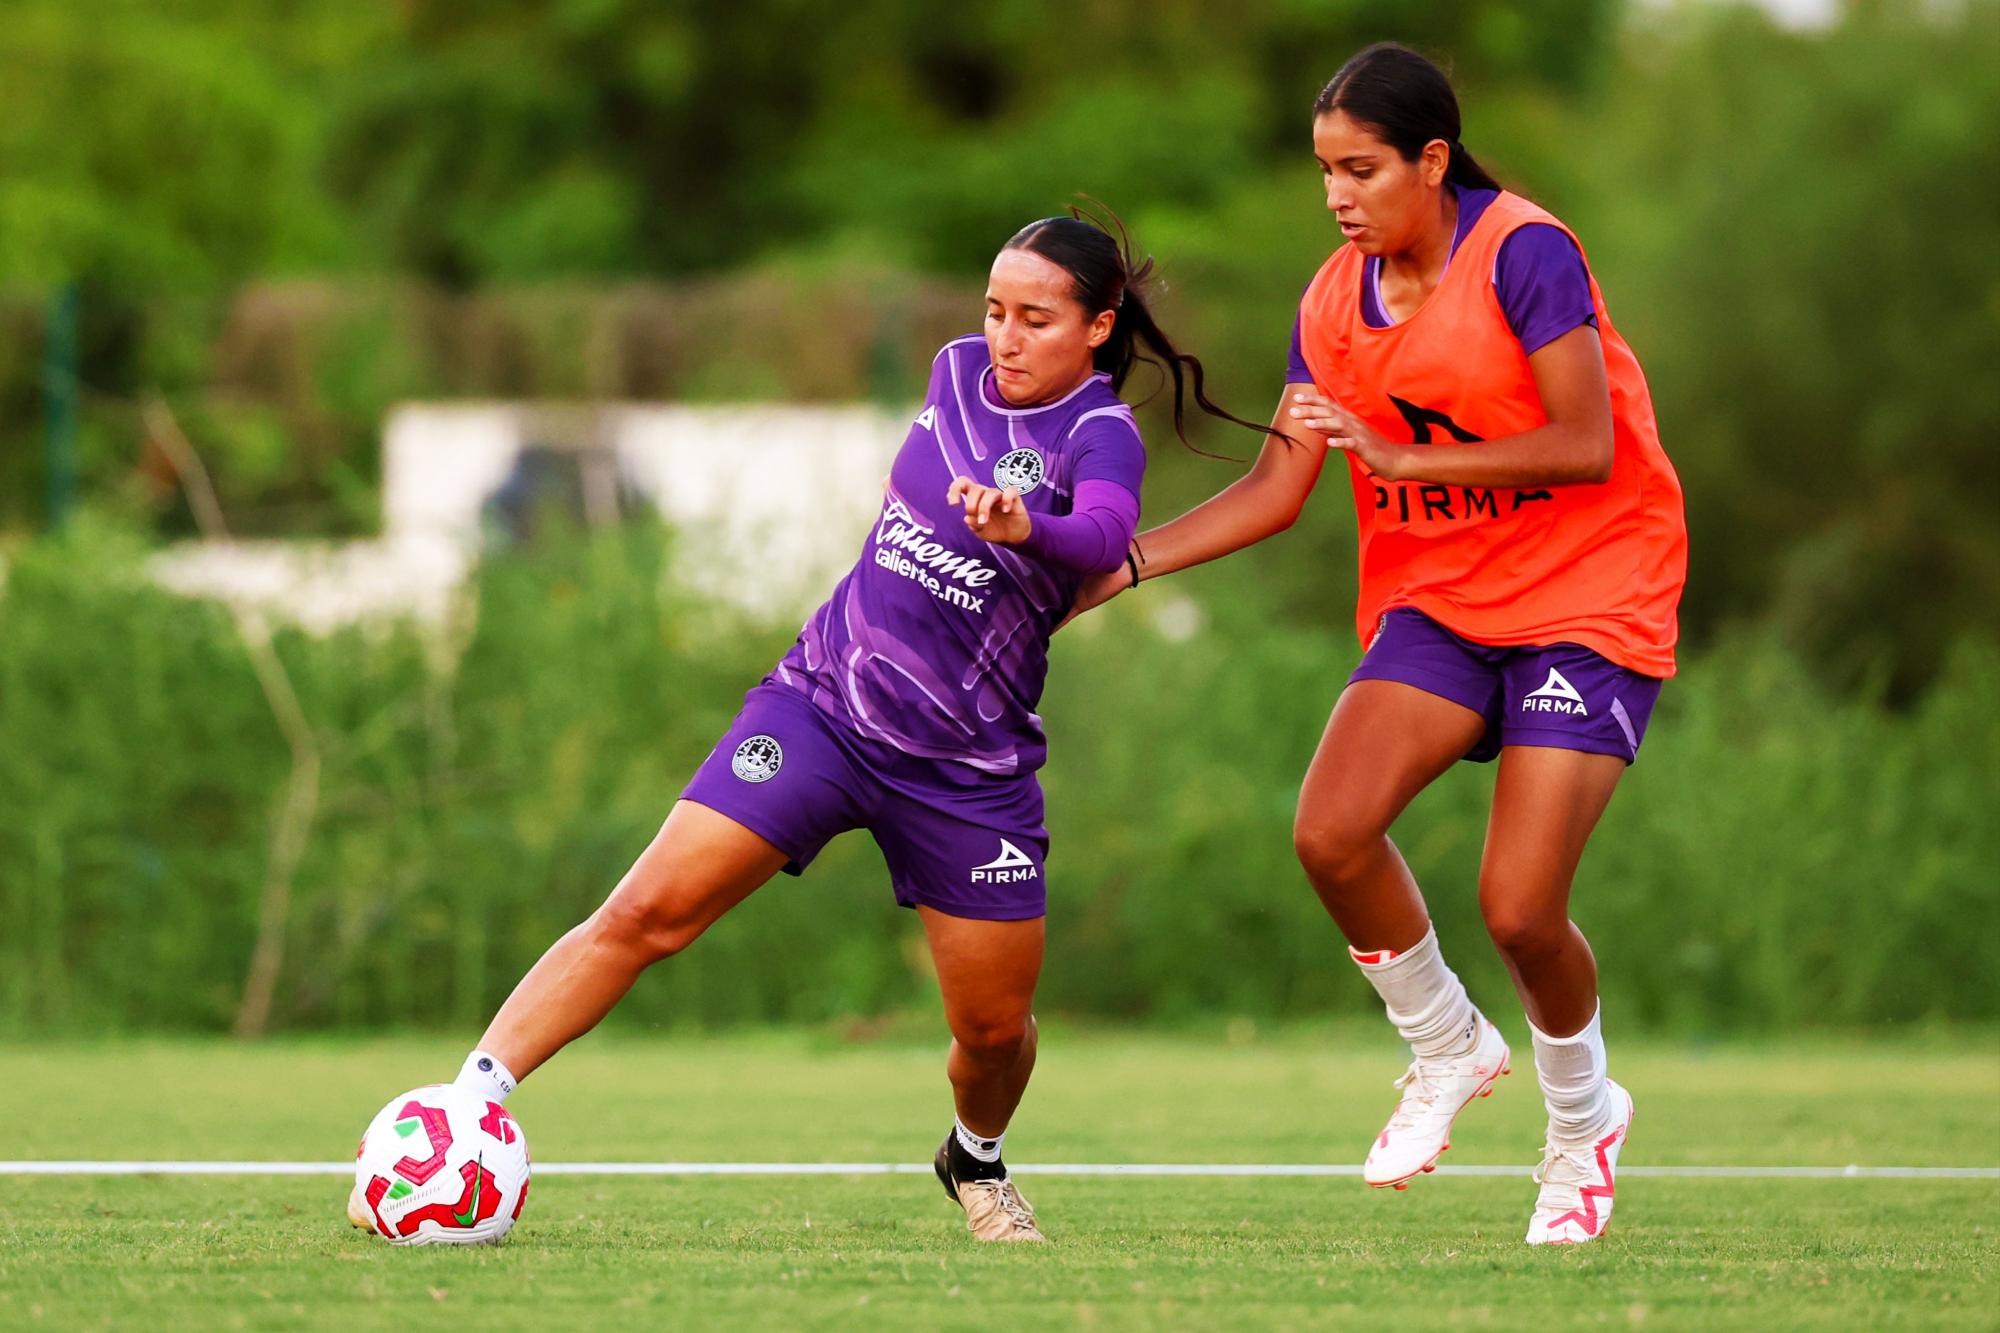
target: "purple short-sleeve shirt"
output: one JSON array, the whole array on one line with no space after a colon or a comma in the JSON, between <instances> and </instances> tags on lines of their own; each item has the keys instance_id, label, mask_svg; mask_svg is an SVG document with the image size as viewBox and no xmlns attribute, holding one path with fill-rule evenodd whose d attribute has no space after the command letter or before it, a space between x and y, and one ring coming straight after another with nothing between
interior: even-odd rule
<instances>
[{"instance_id":1,"label":"purple short-sleeve shirt","mask_svg":"<svg viewBox=\"0 0 2000 1333\"><path fill-rule=\"evenodd\" d=\"M1503 312L1525 353L1531 354L1576 327L1596 322L1588 271L1574 242L1560 229L1544 223L1530 223L1516 229L1501 245L1491 277ZM1379 293L1380 260L1371 256L1364 261L1361 288L1362 315L1369 327L1386 328L1395 323L1382 305ZM1452 247L1453 256L1498 192L1487 190L1454 190L1460 206ZM1286 383L1313 383L1303 355L1300 324L1295 316Z\"/></svg>"}]
</instances>

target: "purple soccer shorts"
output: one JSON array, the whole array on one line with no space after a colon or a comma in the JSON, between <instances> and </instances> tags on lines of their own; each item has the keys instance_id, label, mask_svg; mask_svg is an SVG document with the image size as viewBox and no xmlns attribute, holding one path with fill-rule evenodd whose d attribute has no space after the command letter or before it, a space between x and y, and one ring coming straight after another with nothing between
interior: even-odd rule
<instances>
[{"instance_id":1,"label":"purple soccer shorts","mask_svg":"<svg viewBox=\"0 0 2000 1333\"><path fill-rule=\"evenodd\" d=\"M1614 755L1630 763L1635 760L1663 681L1617 665L1578 644L1498 647L1466 640L1414 608L1399 608L1386 613L1351 680L1383 680L1406 684L1459 704L1485 717L1488 730L1465 758L1479 762L1492 761L1504 746L1538 746Z\"/></svg>"},{"instance_id":2,"label":"purple soccer shorts","mask_svg":"<svg viewBox=\"0 0 2000 1333\"><path fill-rule=\"evenodd\" d=\"M1039 785L1032 776L1009 780L984 799L977 789L943 783L927 793L913 783L925 763L855 736L795 691L768 681L752 689L728 731L682 792L682 798L715 810L762 837L790 857L786 872L799 875L830 839L843 832L866 827L884 853L897 903L909 908L921 904L951 916L990 920L1023 920L1045 916L1047 839Z\"/></svg>"}]
</instances>

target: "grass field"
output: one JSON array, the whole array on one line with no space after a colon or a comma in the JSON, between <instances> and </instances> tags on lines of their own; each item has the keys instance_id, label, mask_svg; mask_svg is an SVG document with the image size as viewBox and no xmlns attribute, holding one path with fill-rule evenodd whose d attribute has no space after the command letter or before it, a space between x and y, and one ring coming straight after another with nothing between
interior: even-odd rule
<instances>
[{"instance_id":1,"label":"grass field","mask_svg":"<svg viewBox=\"0 0 2000 1333\"><path fill-rule=\"evenodd\" d=\"M1340 1178L1164 1179L1033 1177L1038 1162L1356 1162L1389 1107L1397 1052L1374 1029L1173 1037L1055 1029L1008 1148L1055 1244L1031 1251L976 1249L933 1182L917 1176L675 1178L543 1177L514 1236L494 1250L393 1250L345 1226L343 1181L328 1177L0 1177L0 1326L405 1327L455 1320L476 1327L1292 1327L1373 1318L1407 1326L1992 1326L2000 1242L2000 1181L1627 1178L1609 1238L1583 1250L1530 1251L1519 1242L1534 1186L1524 1178L1427 1177L1401 1195ZM675 1040L593 1037L537 1075L511 1102L541 1161L922 1161L950 1121L935 1042L794 1032ZM0 1047L0 1158L338 1160L380 1103L407 1086L449 1075L461 1051L447 1039L264 1044L165 1042ZM1640 1106L1627 1164L2000 1166L2000 1043L1981 1035L1706 1047L1617 1042L1613 1068ZM1461 1120L1447 1163L1531 1164L1540 1145L1540 1104L1526 1065Z\"/></svg>"}]
</instances>

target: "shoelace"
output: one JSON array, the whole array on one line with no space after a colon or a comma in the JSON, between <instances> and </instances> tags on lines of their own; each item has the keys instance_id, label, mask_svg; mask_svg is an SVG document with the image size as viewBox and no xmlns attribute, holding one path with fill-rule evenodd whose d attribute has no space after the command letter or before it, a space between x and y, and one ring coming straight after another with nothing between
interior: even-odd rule
<instances>
[{"instance_id":1,"label":"shoelace","mask_svg":"<svg viewBox=\"0 0 2000 1333\"><path fill-rule=\"evenodd\" d=\"M1392 1086L1405 1092L1389 1122L1389 1128L1408 1128L1414 1124L1421 1113L1429 1108L1444 1090L1423 1060L1413 1061L1402 1076L1393 1081Z\"/></svg>"},{"instance_id":2,"label":"shoelace","mask_svg":"<svg viewBox=\"0 0 2000 1333\"><path fill-rule=\"evenodd\" d=\"M989 1195L997 1209L1007 1215L1014 1223L1024 1228L1033 1229L1035 1225L1031 1211L1011 1180L963 1182L960 1188L974 1187Z\"/></svg>"},{"instance_id":3,"label":"shoelace","mask_svg":"<svg viewBox=\"0 0 2000 1333\"><path fill-rule=\"evenodd\" d=\"M1580 1190L1582 1186L1597 1179L1594 1157L1587 1149L1579 1147L1566 1148L1551 1140L1545 1142L1544 1156L1532 1175L1538 1185L1551 1186L1562 1192L1558 1197L1559 1206L1573 1206L1581 1200Z\"/></svg>"}]
</instances>

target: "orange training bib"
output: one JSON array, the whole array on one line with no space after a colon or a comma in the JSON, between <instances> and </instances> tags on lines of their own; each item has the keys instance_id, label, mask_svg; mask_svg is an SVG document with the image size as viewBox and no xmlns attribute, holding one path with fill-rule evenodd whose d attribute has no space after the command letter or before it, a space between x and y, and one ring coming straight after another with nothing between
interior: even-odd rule
<instances>
[{"instance_id":1,"label":"orange training bib","mask_svg":"<svg viewBox=\"0 0 2000 1333\"><path fill-rule=\"evenodd\" d=\"M1589 282L1610 390L1616 455L1605 483L1532 490L1492 489L1380 480L1349 454L1360 539L1357 627L1365 644L1384 611L1411 606L1468 639L1495 646L1572 642L1648 676L1673 675L1678 603L1685 577L1686 539L1680 483L1659 442L1649 391L1638 362L1611 324L1594 276ZM1350 244L1334 252L1300 302L1301 346L1318 387L1389 439L1455 448L1535 430L1547 421L1525 352L1507 322L1491 279L1501 244L1518 226L1539 222L1569 230L1542 208L1503 191L1475 223L1422 307L1388 329L1368 327L1361 315L1362 255Z\"/></svg>"}]
</instances>

